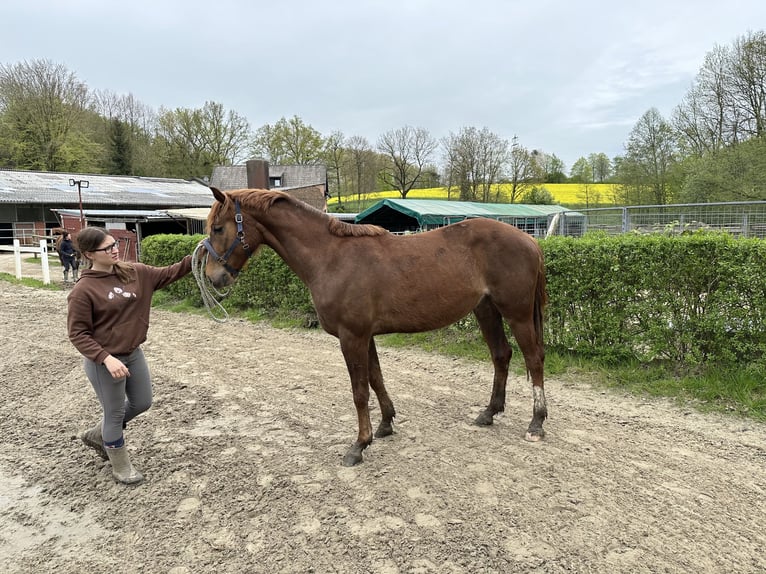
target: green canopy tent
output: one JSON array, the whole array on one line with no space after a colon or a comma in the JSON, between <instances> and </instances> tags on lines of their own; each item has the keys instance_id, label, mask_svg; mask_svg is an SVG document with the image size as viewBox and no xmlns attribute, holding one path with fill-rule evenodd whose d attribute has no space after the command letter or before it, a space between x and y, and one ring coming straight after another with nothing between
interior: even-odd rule
<instances>
[{"instance_id":1,"label":"green canopy tent","mask_svg":"<svg viewBox=\"0 0 766 574\"><path fill-rule=\"evenodd\" d=\"M582 235L585 224L585 215L557 205L503 204L437 200L413 199L383 199L356 216L355 223L379 225L395 233L404 233L425 231L467 219L481 217L494 219L511 224L536 237L544 237L553 223L556 234Z\"/></svg>"}]
</instances>

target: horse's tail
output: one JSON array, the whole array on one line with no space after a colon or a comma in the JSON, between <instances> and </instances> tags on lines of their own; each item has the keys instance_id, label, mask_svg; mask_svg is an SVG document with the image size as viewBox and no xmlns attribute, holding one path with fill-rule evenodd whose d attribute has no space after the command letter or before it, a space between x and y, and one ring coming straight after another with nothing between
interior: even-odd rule
<instances>
[{"instance_id":1,"label":"horse's tail","mask_svg":"<svg viewBox=\"0 0 766 574\"><path fill-rule=\"evenodd\" d=\"M543 343L543 318L545 308L548 302L548 298L546 286L546 281L545 266L543 258L541 253L534 302L534 327L538 342L542 347Z\"/></svg>"}]
</instances>

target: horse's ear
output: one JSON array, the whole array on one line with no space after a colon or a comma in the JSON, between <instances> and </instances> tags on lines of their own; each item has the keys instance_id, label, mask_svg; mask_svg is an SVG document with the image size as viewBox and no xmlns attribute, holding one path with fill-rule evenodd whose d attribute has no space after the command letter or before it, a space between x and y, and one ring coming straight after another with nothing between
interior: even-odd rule
<instances>
[{"instance_id":1,"label":"horse's ear","mask_svg":"<svg viewBox=\"0 0 766 574\"><path fill-rule=\"evenodd\" d=\"M220 202L221 203L225 203L226 199L226 197L218 188L214 187L211 186L210 188L216 200Z\"/></svg>"}]
</instances>

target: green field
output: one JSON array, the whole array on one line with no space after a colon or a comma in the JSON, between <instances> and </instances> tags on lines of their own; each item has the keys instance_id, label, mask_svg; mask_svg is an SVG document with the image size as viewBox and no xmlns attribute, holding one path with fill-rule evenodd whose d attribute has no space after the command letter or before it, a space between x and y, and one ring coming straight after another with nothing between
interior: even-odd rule
<instances>
[{"instance_id":1,"label":"green field","mask_svg":"<svg viewBox=\"0 0 766 574\"><path fill-rule=\"evenodd\" d=\"M553 195L555 203L567 206L584 206L586 203L591 206L610 206L615 204L616 184L587 184L568 183L564 184L543 184L539 185L547 190ZM341 198L342 202L353 209L358 206L360 211L382 199L401 197L396 190L370 193L361 195L361 205L356 195L350 195ZM438 188L414 189L407 194L407 199L423 199L458 200L458 191L453 188L452 194L448 197L447 189L443 187ZM502 183L499 187L501 200L509 203L510 193L510 186ZM333 210L337 208L338 198L333 196L328 202L328 209ZM517 199L517 203L524 202Z\"/></svg>"}]
</instances>

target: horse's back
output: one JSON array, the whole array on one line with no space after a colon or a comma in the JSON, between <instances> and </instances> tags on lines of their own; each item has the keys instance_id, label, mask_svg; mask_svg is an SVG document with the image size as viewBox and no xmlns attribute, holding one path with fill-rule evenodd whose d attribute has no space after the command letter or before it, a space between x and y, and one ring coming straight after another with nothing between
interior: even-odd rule
<instances>
[{"instance_id":1,"label":"horse's back","mask_svg":"<svg viewBox=\"0 0 766 574\"><path fill-rule=\"evenodd\" d=\"M423 234L425 238L431 233L453 249L469 249L475 257L500 265L505 262L529 260L533 264L540 258L541 252L539 245L533 237L510 224L487 218L473 218L449 225Z\"/></svg>"}]
</instances>

